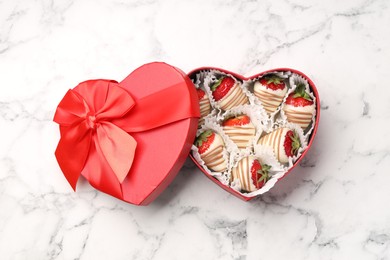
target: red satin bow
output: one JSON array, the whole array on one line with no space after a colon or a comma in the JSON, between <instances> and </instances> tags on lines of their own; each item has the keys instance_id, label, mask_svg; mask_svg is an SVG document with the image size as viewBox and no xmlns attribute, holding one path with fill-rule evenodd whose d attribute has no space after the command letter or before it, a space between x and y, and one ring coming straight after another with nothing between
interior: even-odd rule
<instances>
[{"instance_id":1,"label":"red satin bow","mask_svg":"<svg viewBox=\"0 0 390 260\"><path fill-rule=\"evenodd\" d=\"M64 97L58 106L54 119L54 121L61 125L61 138L56 151L56 157L63 172L68 181L74 189L81 172L88 158L91 142L95 145L99 162L100 160L106 161L121 184L124 180L132 164L137 144L133 137L117 126L109 121L115 120L123 120L123 116L136 104L128 92L118 86L118 82L105 80L98 81L87 81L80 84L76 90L69 90Z\"/></svg>"},{"instance_id":2,"label":"red satin bow","mask_svg":"<svg viewBox=\"0 0 390 260\"><path fill-rule=\"evenodd\" d=\"M121 184L127 175L133 162L137 144L136 140L128 133L145 131L191 117L199 117L199 109L195 106L191 106L186 99L177 98L188 94L188 90L179 84L173 86L135 101L130 94L115 81L107 80L90 80L79 84L75 89L69 90L59 104L53 120L60 125L61 138L55 153L61 169L74 190L81 172L85 175L92 186L97 187L101 190L114 196L122 198L122 191Z\"/></svg>"}]
</instances>

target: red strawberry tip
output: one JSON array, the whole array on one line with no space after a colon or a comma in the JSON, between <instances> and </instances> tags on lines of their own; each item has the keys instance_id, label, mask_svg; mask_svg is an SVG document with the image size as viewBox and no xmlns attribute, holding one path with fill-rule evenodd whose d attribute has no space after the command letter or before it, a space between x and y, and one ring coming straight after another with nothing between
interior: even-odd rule
<instances>
[{"instance_id":1,"label":"red strawberry tip","mask_svg":"<svg viewBox=\"0 0 390 260\"><path fill-rule=\"evenodd\" d=\"M234 115L225 119L222 124L224 126L238 126L245 125L250 123L250 119L249 116L245 115L241 115L235 116Z\"/></svg>"},{"instance_id":2,"label":"red strawberry tip","mask_svg":"<svg viewBox=\"0 0 390 260\"><path fill-rule=\"evenodd\" d=\"M234 86L236 82L232 77L227 76L223 76L216 82L211 86L212 94L215 101L218 101L225 97Z\"/></svg>"},{"instance_id":3,"label":"red strawberry tip","mask_svg":"<svg viewBox=\"0 0 390 260\"><path fill-rule=\"evenodd\" d=\"M199 88L197 89L198 99L199 100L201 100L205 95L205 91L203 89Z\"/></svg>"},{"instance_id":4,"label":"red strawberry tip","mask_svg":"<svg viewBox=\"0 0 390 260\"><path fill-rule=\"evenodd\" d=\"M301 143L298 135L294 130L290 130L286 132L284 144L283 144L285 152L288 157L292 157L296 155L298 151L301 146Z\"/></svg>"}]
</instances>

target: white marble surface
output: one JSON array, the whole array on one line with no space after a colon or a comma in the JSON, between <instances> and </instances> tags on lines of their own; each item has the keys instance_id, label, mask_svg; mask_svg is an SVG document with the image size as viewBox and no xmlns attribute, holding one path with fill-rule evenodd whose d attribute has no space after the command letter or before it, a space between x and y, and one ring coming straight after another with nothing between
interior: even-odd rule
<instances>
[{"instance_id":1,"label":"white marble surface","mask_svg":"<svg viewBox=\"0 0 390 260\"><path fill-rule=\"evenodd\" d=\"M161 1L153 0L131 1L42 1L2 0L0 7L0 259L344 259L390 259L390 136L389 132L390 108L390 89L388 85L390 66L390 2L386 0L328 1L278 0L254 1ZM166 191L148 207L139 207L124 203L92 189L86 182L82 182L77 193L73 192L61 173L53 155L59 136L57 125L51 121L57 104L67 90L83 80L93 78L108 78L120 80L139 65L155 60L164 61L187 71L205 65L221 67L247 75L277 67L293 67L309 75L317 84L322 100L322 115L317 138L303 163L265 195L249 203L242 202L212 183L189 161Z\"/></svg>"}]
</instances>

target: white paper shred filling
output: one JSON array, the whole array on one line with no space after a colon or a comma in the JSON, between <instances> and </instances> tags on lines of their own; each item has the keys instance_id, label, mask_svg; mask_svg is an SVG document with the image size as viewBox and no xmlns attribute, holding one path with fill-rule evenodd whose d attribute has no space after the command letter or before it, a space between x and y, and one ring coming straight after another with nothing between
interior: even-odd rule
<instances>
[{"instance_id":1,"label":"white paper shred filling","mask_svg":"<svg viewBox=\"0 0 390 260\"><path fill-rule=\"evenodd\" d=\"M244 93L248 96L249 104L236 107L227 111L221 110L217 103L213 98L210 86L222 75L231 77L238 82L242 81L232 75L216 70L202 70L195 75L194 83L197 88L202 87L207 93L212 107L211 112L205 119L204 123L198 131L197 136L207 130L212 130L221 136L226 146L223 156L227 163L227 170L224 172L216 172L212 171L207 167L199 154L196 146L192 145L192 153L195 160L199 163L206 173L216 178L224 185L229 186L246 197L254 197L269 191L276 183L280 178L284 176L307 148L308 142L311 134L314 128L316 113L314 113L311 124L305 133L298 125L288 122L282 108L289 94L295 90L297 83L301 83L305 84L307 92L313 100L315 108L316 106L316 99L306 79L299 75L288 71L286 72L275 71L265 74L260 77L242 82L241 87ZM246 156L254 156L263 164L267 164L271 166L270 172L271 178L261 189L249 193L241 191L241 185L238 178L230 183L232 169L237 166L238 162ZM281 106L270 116L268 116L260 101L253 95L253 85L255 81L269 74L275 74L280 77L284 78L286 83L289 88ZM282 127L286 127L293 130L297 133L302 146L298 151L296 156L289 158L289 163L285 165L281 164L277 159L272 148L257 144L260 137ZM248 115L256 128L256 133L248 148L240 150L232 140L224 133L221 125L224 119L243 114Z\"/></svg>"}]
</instances>

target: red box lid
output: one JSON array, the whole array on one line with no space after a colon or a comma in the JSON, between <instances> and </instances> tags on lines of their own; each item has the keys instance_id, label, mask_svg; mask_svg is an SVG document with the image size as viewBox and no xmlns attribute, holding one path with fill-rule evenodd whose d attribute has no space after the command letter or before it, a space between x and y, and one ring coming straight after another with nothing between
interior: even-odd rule
<instances>
[{"instance_id":1,"label":"red box lid","mask_svg":"<svg viewBox=\"0 0 390 260\"><path fill-rule=\"evenodd\" d=\"M199 108L197 95L194 85L185 73L178 69L165 63L157 62L141 66L119 83L108 80L94 80L81 83L76 87L68 92L58 106L54 119L60 126L61 138L56 151L56 156L60 166L70 184L75 188L79 175L82 175L97 189L127 202L138 205L147 205L157 197L169 184L174 178L187 158L197 130L199 115Z\"/></svg>"}]
</instances>

